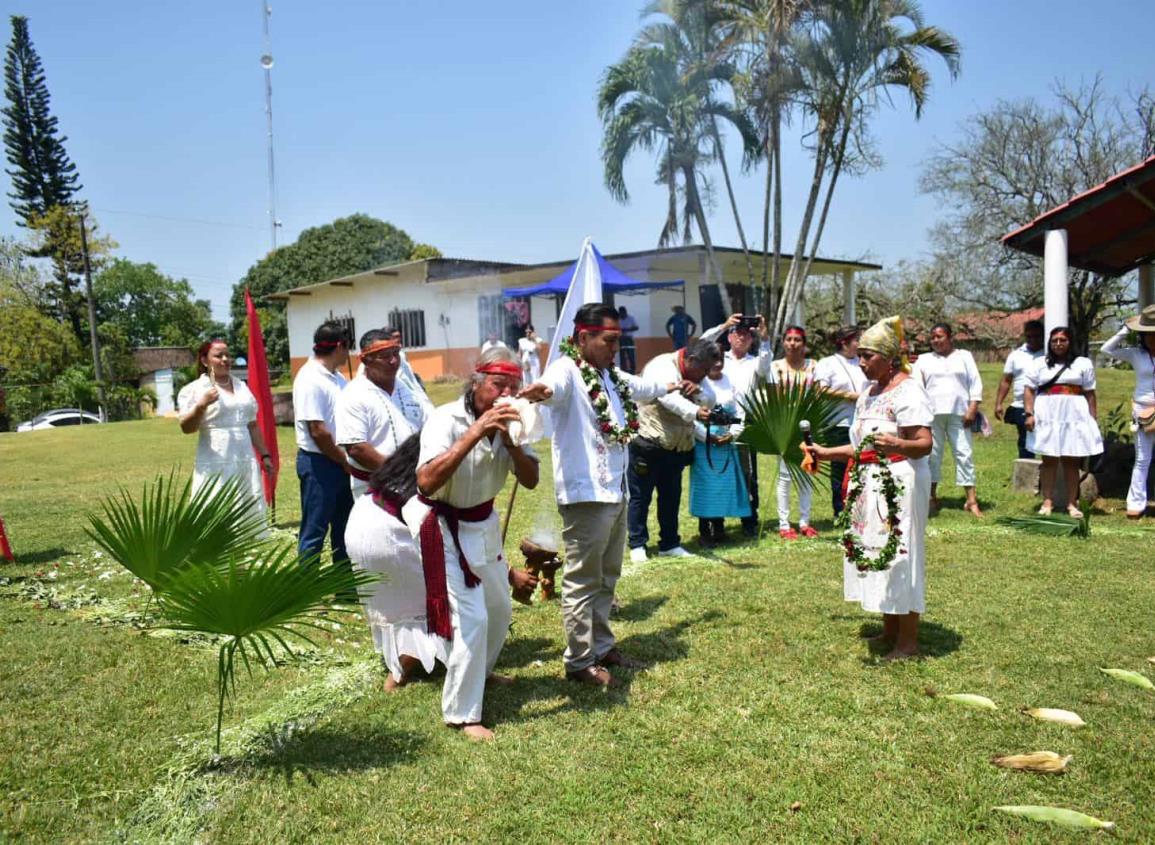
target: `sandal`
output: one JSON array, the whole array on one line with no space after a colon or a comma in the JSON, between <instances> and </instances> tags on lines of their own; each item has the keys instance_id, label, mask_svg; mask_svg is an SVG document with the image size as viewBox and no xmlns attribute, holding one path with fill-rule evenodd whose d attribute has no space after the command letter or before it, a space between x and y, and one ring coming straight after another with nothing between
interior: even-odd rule
<instances>
[{"instance_id":1,"label":"sandal","mask_svg":"<svg viewBox=\"0 0 1155 845\"><path fill-rule=\"evenodd\" d=\"M1053 510L1053 506L1045 503L1037 511L1038 515L1044 516L1048 516L1052 515Z\"/></svg>"},{"instance_id":2,"label":"sandal","mask_svg":"<svg viewBox=\"0 0 1155 845\"><path fill-rule=\"evenodd\" d=\"M1074 505L1068 505L1067 511L1069 516L1075 519L1081 519L1084 517L1084 513L1080 509Z\"/></svg>"}]
</instances>

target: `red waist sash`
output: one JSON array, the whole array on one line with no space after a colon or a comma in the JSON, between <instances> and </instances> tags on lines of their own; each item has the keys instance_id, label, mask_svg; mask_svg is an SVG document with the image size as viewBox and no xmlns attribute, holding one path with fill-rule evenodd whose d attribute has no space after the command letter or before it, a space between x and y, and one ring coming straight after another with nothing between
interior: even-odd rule
<instances>
[{"instance_id":1,"label":"red waist sash","mask_svg":"<svg viewBox=\"0 0 1155 845\"><path fill-rule=\"evenodd\" d=\"M1078 385L1056 384L1043 391L1044 395L1066 395L1079 396L1084 395L1084 389Z\"/></svg>"},{"instance_id":2,"label":"red waist sash","mask_svg":"<svg viewBox=\"0 0 1155 845\"><path fill-rule=\"evenodd\" d=\"M438 522L439 516L444 518L457 551L459 564L467 587L472 588L480 584L480 580L472 571L460 543L459 534L459 522L482 522L494 512L494 499L469 508L456 508L444 502L428 498L419 494L417 498L431 509L422 523L419 534L426 591L427 630L447 640L452 640L452 628L446 580L446 567L444 541Z\"/></svg>"},{"instance_id":3,"label":"red waist sash","mask_svg":"<svg viewBox=\"0 0 1155 845\"><path fill-rule=\"evenodd\" d=\"M887 456L881 456L876 450L866 450L860 453L857 463L865 465L878 464L882 462L883 457L887 457L891 463L906 461L908 457L898 454ZM848 494L849 482L851 477L852 471L856 464L855 458L851 457L847 465L842 482L842 492L844 500Z\"/></svg>"},{"instance_id":4,"label":"red waist sash","mask_svg":"<svg viewBox=\"0 0 1155 845\"><path fill-rule=\"evenodd\" d=\"M359 480L362 481L368 482L371 476L371 473L347 463L346 466L350 475Z\"/></svg>"},{"instance_id":5,"label":"red waist sash","mask_svg":"<svg viewBox=\"0 0 1155 845\"><path fill-rule=\"evenodd\" d=\"M388 494L383 492L379 492L371 495L374 503L391 516L405 524L405 520L402 514L403 501Z\"/></svg>"}]
</instances>

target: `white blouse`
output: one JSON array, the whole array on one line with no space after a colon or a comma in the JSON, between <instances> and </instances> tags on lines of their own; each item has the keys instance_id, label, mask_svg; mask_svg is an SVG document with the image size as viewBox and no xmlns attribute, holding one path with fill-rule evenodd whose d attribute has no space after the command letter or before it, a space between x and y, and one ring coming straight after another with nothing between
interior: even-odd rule
<instances>
[{"instance_id":1,"label":"white blouse","mask_svg":"<svg viewBox=\"0 0 1155 845\"><path fill-rule=\"evenodd\" d=\"M1048 367L1045 356L1038 359L1035 365L1029 372L1027 378L1027 386L1037 391L1040 386L1048 383L1063 369L1054 384L1059 385L1070 385L1082 387L1084 391L1093 391L1097 388L1094 368L1090 360L1085 357L1077 357L1065 371L1061 362Z\"/></svg>"},{"instance_id":2,"label":"white blouse","mask_svg":"<svg viewBox=\"0 0 1155 845\"><path fill-rule=\"evenodd\" d=\"M927 391L933 412L937 415L965 415L969 402L982 402L982 381L972 354L966 350L956 349L944 357L934 352L919 356L913 367L912 375L916 377Z\"/></svg>"},{"instance_id":3,"label":"white blouse","mask_svg":"<svg viewBox=\"0 0 1155 845\"><path fill-rule=\"evenodd\" d=\"M1123 342L1129 331L1125 327L1103 345L1102 352L1118 360L1128 362L1135 371L1136 382L1132 398L1133 404L1138 407L1150 407L1155 404L1155 357L1150 354L1144 346L1124 346Z\"/></svg>"}]
</instances>

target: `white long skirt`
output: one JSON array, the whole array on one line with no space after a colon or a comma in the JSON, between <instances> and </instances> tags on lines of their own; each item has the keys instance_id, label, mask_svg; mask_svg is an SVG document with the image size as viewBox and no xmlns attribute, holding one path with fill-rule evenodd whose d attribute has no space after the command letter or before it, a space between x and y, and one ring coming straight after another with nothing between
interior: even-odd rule
<instances>
[{"instance_id":1,"label":"white long skirt","mask_svg":"<svg viewBox=\"0 0 1155 845\"><path fill-rule=\"evenodd\" d=\"M926 458L890 463L894 478L904 487L899 503L899 527L902 532L899 552L888 570L861 572L844 558L844 600L859 602L865 611L899 615L925 612L925 533L929 510L930 471ZM857 535L869 558L876 558L888 539L887 508L881 489L879 467L872 465L864 467L862 475L866 488L855 502L851 517L851 528Z\"/></svg>"},{"instance_id":2,"label":"white long skirt","mask_svg":"<svg viewBox=\"0 0 1155 845\"><path fill-rule=\"evenodd\" d=\"M363 589L362 602L372 634L375 648L381 655L395 680L402 679L401 655L417 658L427 672L432 671L437 660L447 663L448 654L445 641L427 631L425 583L419 547L406 525L384 511L368 495L356 499L346 529L346 547L351 561L358 569L383 575L383 580Z\"/></svg>"},{"instance_id":3,"label":"white long skirt","mask_svg":"<svg viewBox=\"0 0 1155 845\"><path fill-rule=\"evenodd\" d=\"M1091 415L1086 397L1081 395L1053 394L1043 394L1036 398L1034 409L1035 429L1027 434L1026 449L1042 456L1053 457L1085 457L1103 453L1103 443L1100 430L1095 419Z\"/></svg>"}]
</instances>

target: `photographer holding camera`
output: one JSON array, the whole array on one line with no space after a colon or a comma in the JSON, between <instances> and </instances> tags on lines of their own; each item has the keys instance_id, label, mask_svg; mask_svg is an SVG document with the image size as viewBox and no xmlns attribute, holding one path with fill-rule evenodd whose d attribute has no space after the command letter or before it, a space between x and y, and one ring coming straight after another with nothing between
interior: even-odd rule
<instances>
[{"instance_id":1,"label":"photographer holding camera","mask_svg":"<svg viewBox=\"0 0 1155 845\"><path fill-rule=\"evenodd\" d=\"M716 340L725 335L730 347L723 357L723 372L733 388L737 417L744 415L741 403L756 388L759 382L771 382L772 357L768 331L764 317L734 313L722 324L703 332L702 340ZM737 446L738 461L741 469L750 510L749 515L742 518L743 533L748 539L757 535L759 498L758 489L757 455L746 446Z\"/></svg>"},{"instance_id":2,"label":"photographer holding camera","mask_svg":"<svg viewBox=\"0 0 1155 845\"><path fill-rule=\"evenodd\" d=\"M708 382L715 398L715 404L706 421L694 423L696 442L691 470L690 513L699 519L700 545L710 547L725 542L724 520L727 516L748 519L751 515L751 506L735 440L742 428L733 385L724 372L724 363L720 360L708 372Z\"/></svg>"}]
</instances>

